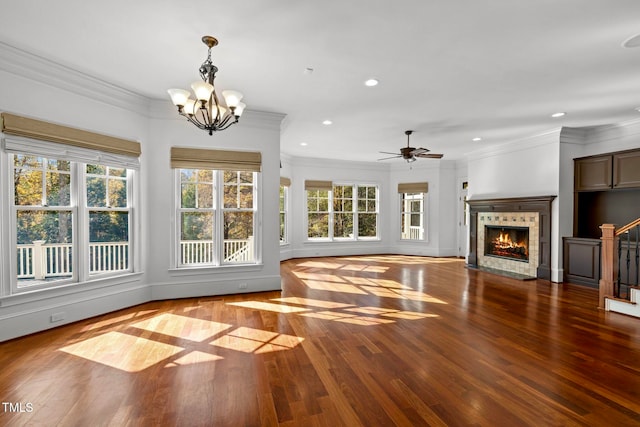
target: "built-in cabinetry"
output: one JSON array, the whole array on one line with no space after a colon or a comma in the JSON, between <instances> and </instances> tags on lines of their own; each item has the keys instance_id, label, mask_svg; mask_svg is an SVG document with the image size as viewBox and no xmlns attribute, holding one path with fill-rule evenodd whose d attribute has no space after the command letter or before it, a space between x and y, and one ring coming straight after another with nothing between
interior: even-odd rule
<instances>
[{"instance_id":1,"label":"built-in cabinetry","mask_svg":"<svg viewBox=\"0 0 640 427\"><path fill-rule=\"evenodd\" d=\"M572 237L564 238L563 244L564 256L564 280L591 286L598 286L600 270L599 241L601 235L600 225L607 223L622 226L640 217L640 149L636 149L574 159L574 232Z\"/></svg>"}]
</instances>

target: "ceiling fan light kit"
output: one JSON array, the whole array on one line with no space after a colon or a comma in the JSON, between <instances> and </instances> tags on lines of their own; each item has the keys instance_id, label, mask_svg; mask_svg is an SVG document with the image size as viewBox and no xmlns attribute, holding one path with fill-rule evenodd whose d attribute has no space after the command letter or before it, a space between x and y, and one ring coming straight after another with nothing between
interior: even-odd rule
<instances>
[{"instance_id":1,"label":"ceiling fan light kit","mask_svg":"<svg viewBox=\"0 0 640 427\"><path fill-rule=\"evenodd\" d=\"M443 154L428 153L431 151L424 148L415 148L410 146L410 135L414 132L411 130L406 130L405 133L407 136L407 146L400 149L400 153L382 152L379 153L386 154L393 154L395 156L378 159L378 161L391 159L398 158L402 158L408 162L406 163L411 163L417 160L417 158L424 158L439 159L443 157Z\"/></svg>"},{"instance_id":2,"label":"ceiling fan light kit","mask_svg":"<svg viewBox=\"0 0 640 427\"><path fill-rule=\"evenodd\" d=\"M192 99L189 91L181 89L169 89L168 92L174 105L178 107L178 113L183 116L200 129L207 131L211 136L214 132L224 130L233 124L237 123L247 104L242 103L243 94L234 90L225 90L221 92L226 105L221 103L216 93L214 81L218 69L211 61L211 49L218 44L218 40L211 36L203 36L202 41L208 48L208 57L200 67L199 72L202 81L194 82L191 86L196 99Z\"/></svg>"}]
</instances>

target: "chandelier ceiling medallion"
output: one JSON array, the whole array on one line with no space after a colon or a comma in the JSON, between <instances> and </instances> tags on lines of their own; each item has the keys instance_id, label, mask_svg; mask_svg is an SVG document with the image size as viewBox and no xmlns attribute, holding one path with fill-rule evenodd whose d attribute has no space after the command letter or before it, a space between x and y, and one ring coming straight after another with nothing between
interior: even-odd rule
<instances>
[{"instance_id":1,"label":"chandelier ceiling medallion","mask_svg":"<svg viewBox=\"0 0 640 427\"><path fill-rule=\"evenodd\" d=\"M204 63L200 66L199 71L202 81L194 82L191 87L195 95L195 100L190 98L191 92L181 89L169 89L168 92L174 105L178 106L178 113L186 118L200 129L207 131L211 136L214 132L224 130L233 124L237 123L246 105L241 102L243 94L234 90L226 90L222 91L226 107L219 101L214 85L215 76L218 69L211 61L211 49L218 44L218 40L211 36L205 36L201 39L208 48L208 56Z\"/></svg>"}]
</instances>

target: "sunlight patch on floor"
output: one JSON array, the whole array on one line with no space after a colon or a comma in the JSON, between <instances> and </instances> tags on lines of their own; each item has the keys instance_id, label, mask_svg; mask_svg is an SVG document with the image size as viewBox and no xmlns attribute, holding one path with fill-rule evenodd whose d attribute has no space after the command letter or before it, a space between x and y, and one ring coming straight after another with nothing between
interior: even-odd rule
<instances>
[{"instance_id":1,"label":"sunlight patch on floor","mask_svg":"<svg viewBox=\"0 0 640 427\"><path fill-rule=\"evenodd\" d=\"M321 308L335 308L352 307L354 304L347 304L330 301L312 299L297 297L287 297L285 298L276 298L271 301L277 301L286 303L302 305Z\"/></svg>"},{"instance_id":2,"label":"sunlight patch on floor","mask_svg":"<svg viewBox=\"0 0 640 427\"><path fill-rule=\"evenodd\" d=\"M343 284L332 282L324 282L312 280L303 280L303 283L312 289L319 290L335 292L355 294L366 295L367 293L360 289L356 286L348 284Z\"/></svg>"},{"instance_id":3,"label":"sunlight patch on floor","mask_svg":"<svg viewBox=\"0 0 640 427\"><path fill-rule=\"evenodd\" d=\"M203 341L226 330L231 329L233 325L190 317L177 315L169 313L164 313L131 325L136 328L163 334L178 338L188 339L194 341Z\"/></svg>"},{"instance_id":4,"label":"sunlight patch on floor","mask_svg":"<svg viewBox=\"0 0 640 427\"><path fill-rule=\"evenodd\" d=\"M305 339L295 336L257 329L245 327L239 327L233 331L211 342L212 345L246 353L251 353L255 352L257 354L290 349L295 347Z\"/></svg>"},{"instance_id":5,"label":"sunlight patch on floor","mask_svg":"<svg viewBox=\"0 0 640 427\"><path fill-rule=\"evenodd\" d=\"M198 351L191 351L185 355L167 364L165 367L174 367L192 365L200 363L214 362L223 359L223 357L214 354Z\"/></svg>"},{"instance_id":6,"label":"sunlight patch on floor","mask_svg":"<svg viewBox=\"0 0 640 427\"><path fill-rule=\"evenodd\" d=\"M184 348L118 332L112 331L59 349L69 354L118 369L127 372L138 372L179 353ZM142 353L145 357L139 357Z\"/></svg>"},{"instance_id":7,"label":"sunlight patch on floor","mask_svg":"<svg viewBox=\"0 0 640 427\"><path fill-rule=\"evenodd\" d=\"M256 301L244 301L240 302L230 302L226 304L230 305L247 308L257 309L276 312L281 313L292 313L308 311L311 309L308 309L292 306L281 304L275 304L266 302Z\"/></svg>"},{"instance_id":8,"label":"sunlight patch on floor","mask_svg":"<svg viewBox=\"0 0 640 427\"><path fill-rule=\"evenodd\" d=\"M355 314L349 313L330 311L324 311L320 312L306 313L299 314L302 316L321 319L324 320L328 320L365 326L369 326L382 324L395 323L393 320L379 318L367 316L360 316Z\"/></svg>"}]
</instances>

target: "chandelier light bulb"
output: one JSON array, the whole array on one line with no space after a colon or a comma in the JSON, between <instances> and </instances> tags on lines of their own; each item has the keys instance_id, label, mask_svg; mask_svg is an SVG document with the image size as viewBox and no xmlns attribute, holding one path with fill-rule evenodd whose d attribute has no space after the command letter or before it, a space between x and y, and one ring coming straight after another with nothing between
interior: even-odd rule
<instances>
[{"instance_id":1,"label":"chandelier light bulb","mask_svg":"<svg viewBox=\"0 0 640 427\"><path fill-rule=\"evenodd\" d=\"M235 108L240 102L243 97L243 94L237 91L233 90L223 90L222 94L228 107L233 107Z\"/></svg>"},{"instance_id":2,"label":"chandelier light bulb","mask_svg":"<svg viewBox=\"0 0 640 427\"><path fill-rule=\"evenodd\" d=\"M186 90L178 89L168 89L167 91L169 94L174 105L179 106L185 106L186 103L189 98L190 94L190 92Z\"/></svg>"},{"instance_id":3,"label":"chandelier light bulb","mask_svg":"<svg viewBox=\"0 0 640 427\"><path fill-rule=\"evenodd\" d=\"M212 94L214 89L213 85L203 81L195 82L191 85L197 99L201 101L208 101Z\"/></svg>"},{"instance_id":4,"label":"chandelier light bulb","mask_svg":"<svg viewBox=\"0 0 640 427\"><path fill-rule=\"evenodd\" d=\"M240 117L242 114L246 106L246 104L242 102L239 102L234 111L235 116Z\"/></svg>"}]
</instances>

